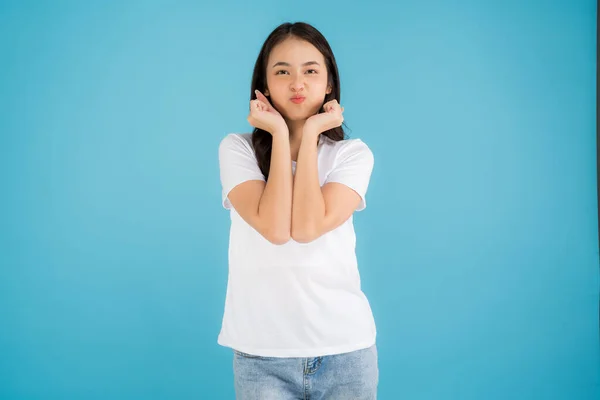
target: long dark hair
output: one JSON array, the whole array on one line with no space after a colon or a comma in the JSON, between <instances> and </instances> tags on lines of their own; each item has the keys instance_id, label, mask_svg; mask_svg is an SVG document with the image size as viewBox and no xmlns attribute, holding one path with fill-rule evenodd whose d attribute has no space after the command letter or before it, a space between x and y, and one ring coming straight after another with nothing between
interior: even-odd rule
<instances>
[{"instance_id":1,"label":"long dark hair","mask_svg":"<svg viewBox=\"0 0 600 400\"><path fill-rule=\"evenodd\" d=\"M325 37L315 28L309 24L302 22L284 23L273 30L264 43L257 58L254 68L251 85L251 100L256 99L255 90L257 89L264 93L267 83L266 74L268 58L273 48L286 39L292 37L307 41L317 48L324 55L328 76L328 83L333 90L325 97L324 104L334 99L340 103L340 83L338 70L334 55ZM267 180L269 175L272 146L272 135L268 132L255 127L252 134L252 142L259 167ZM344 128L340 126L320 133L334 141L339 141L345 138ZM319 112L324 111L322 107Z\"/></svg>"}]
</instances>

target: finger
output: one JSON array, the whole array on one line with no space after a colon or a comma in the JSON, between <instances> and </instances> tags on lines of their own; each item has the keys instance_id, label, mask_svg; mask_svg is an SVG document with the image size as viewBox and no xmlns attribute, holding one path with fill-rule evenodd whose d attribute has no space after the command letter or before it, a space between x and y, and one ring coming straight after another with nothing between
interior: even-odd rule
<instances>
[{"instance_id":1,"label":"finger","mask_svg":"<svg viewBox=\"0 0 600 400\"><path fill-rule=\"evenodd\" d=\"M264 111L268 111L269 109L269 105L264 102L260 100L257 100L257 102L259 105L259 110Z\"/></svg>"},{"instance_id":2,"label":"finger","mask_svg":"<svg viewBox=\"0 0 600 400\"><path fill-rule=\"evenodd\" d=\"M259 90L255 90L255 93L257 97L257 99L261 101L267 105L270 106L270 102L269 101Z\"/></svg>"},{"instance_id":3,"label":"finger","mask_svg":"<svg viewBox=\"0 0 600 400\"><path fill-rule=\"evenodd\" d=\"M262 101L255 99L256 100L252 100L252 109L258 111L264 111L266 108L267 110L267 105L262 102Z\"/></svg>"},{"instance_id":4,"label":"finger","mask_svg":"<svg viewBox=\"0 0 600 400\"><path fill-rule=\"evenodd\" d=\"M325 104L323 107L326 112L333 112L339 105L337 101L337 100L334 99L326 103Z\"/></svg>"}]
</instances>

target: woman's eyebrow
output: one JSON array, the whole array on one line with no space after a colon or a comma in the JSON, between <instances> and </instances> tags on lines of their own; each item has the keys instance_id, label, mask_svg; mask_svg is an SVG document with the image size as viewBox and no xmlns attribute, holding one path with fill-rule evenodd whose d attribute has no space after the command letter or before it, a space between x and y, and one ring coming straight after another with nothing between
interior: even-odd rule
<instances>
[{"instance_id":1,"label":"woman's eyebrow","mask_svg":"<svg viewBox=\"0 0 600 400\"><path fill-rule=\"evenodd\" d=\"M291 66L290 64L286 62L281 61L276 63L275 63L272 68L274 68L278 66L287 66L287 67ZM314 61L309 61L304 63L303 62L302 66L315 65L320 65L318 62Z\"/></svg>"}]
</instances>

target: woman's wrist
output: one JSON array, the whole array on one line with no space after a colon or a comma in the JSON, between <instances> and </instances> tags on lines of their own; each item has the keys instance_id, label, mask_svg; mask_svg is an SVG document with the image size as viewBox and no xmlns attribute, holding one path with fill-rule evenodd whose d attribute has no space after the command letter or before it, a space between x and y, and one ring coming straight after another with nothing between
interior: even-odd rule
<instances>
[{"instance_id":1,"label":"woman's wrist","mask_svg":"<svg viewBox=\"0 0 600 400\"><path fill-rule=\"evenodd\" d=\"M273 129L271 133L273 137L283 137L289 139L289 130L287 126L287 125L279 127Z\"/></svg>"},{"instance_id":2,"label":"woman's wrist","mask_svg":"<svg viewBox=\"0 0 600 400\"><path fill-rule=\"evenodd\" d=\"M305 125L302 132L302 140L312 140L316 141L321 133L317 130Z\"/></svg>"}]
</instances>

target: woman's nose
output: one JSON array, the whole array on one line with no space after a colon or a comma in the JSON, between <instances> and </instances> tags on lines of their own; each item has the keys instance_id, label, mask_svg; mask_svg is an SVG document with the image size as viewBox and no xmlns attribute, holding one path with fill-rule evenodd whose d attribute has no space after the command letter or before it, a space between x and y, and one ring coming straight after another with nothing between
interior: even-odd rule
<instances>
[{"instance_id":1,"label":"woman's nose","mask_svg":"<svg viewBox=\"0 0 600 400\"><path fill-rule=\"evenodd\" d=\"M304 77L301 76L297 77L292 81L291 86L292 91L298 91L303 90L304 84L303 78Z\"/></svg>"}]
</instances>

